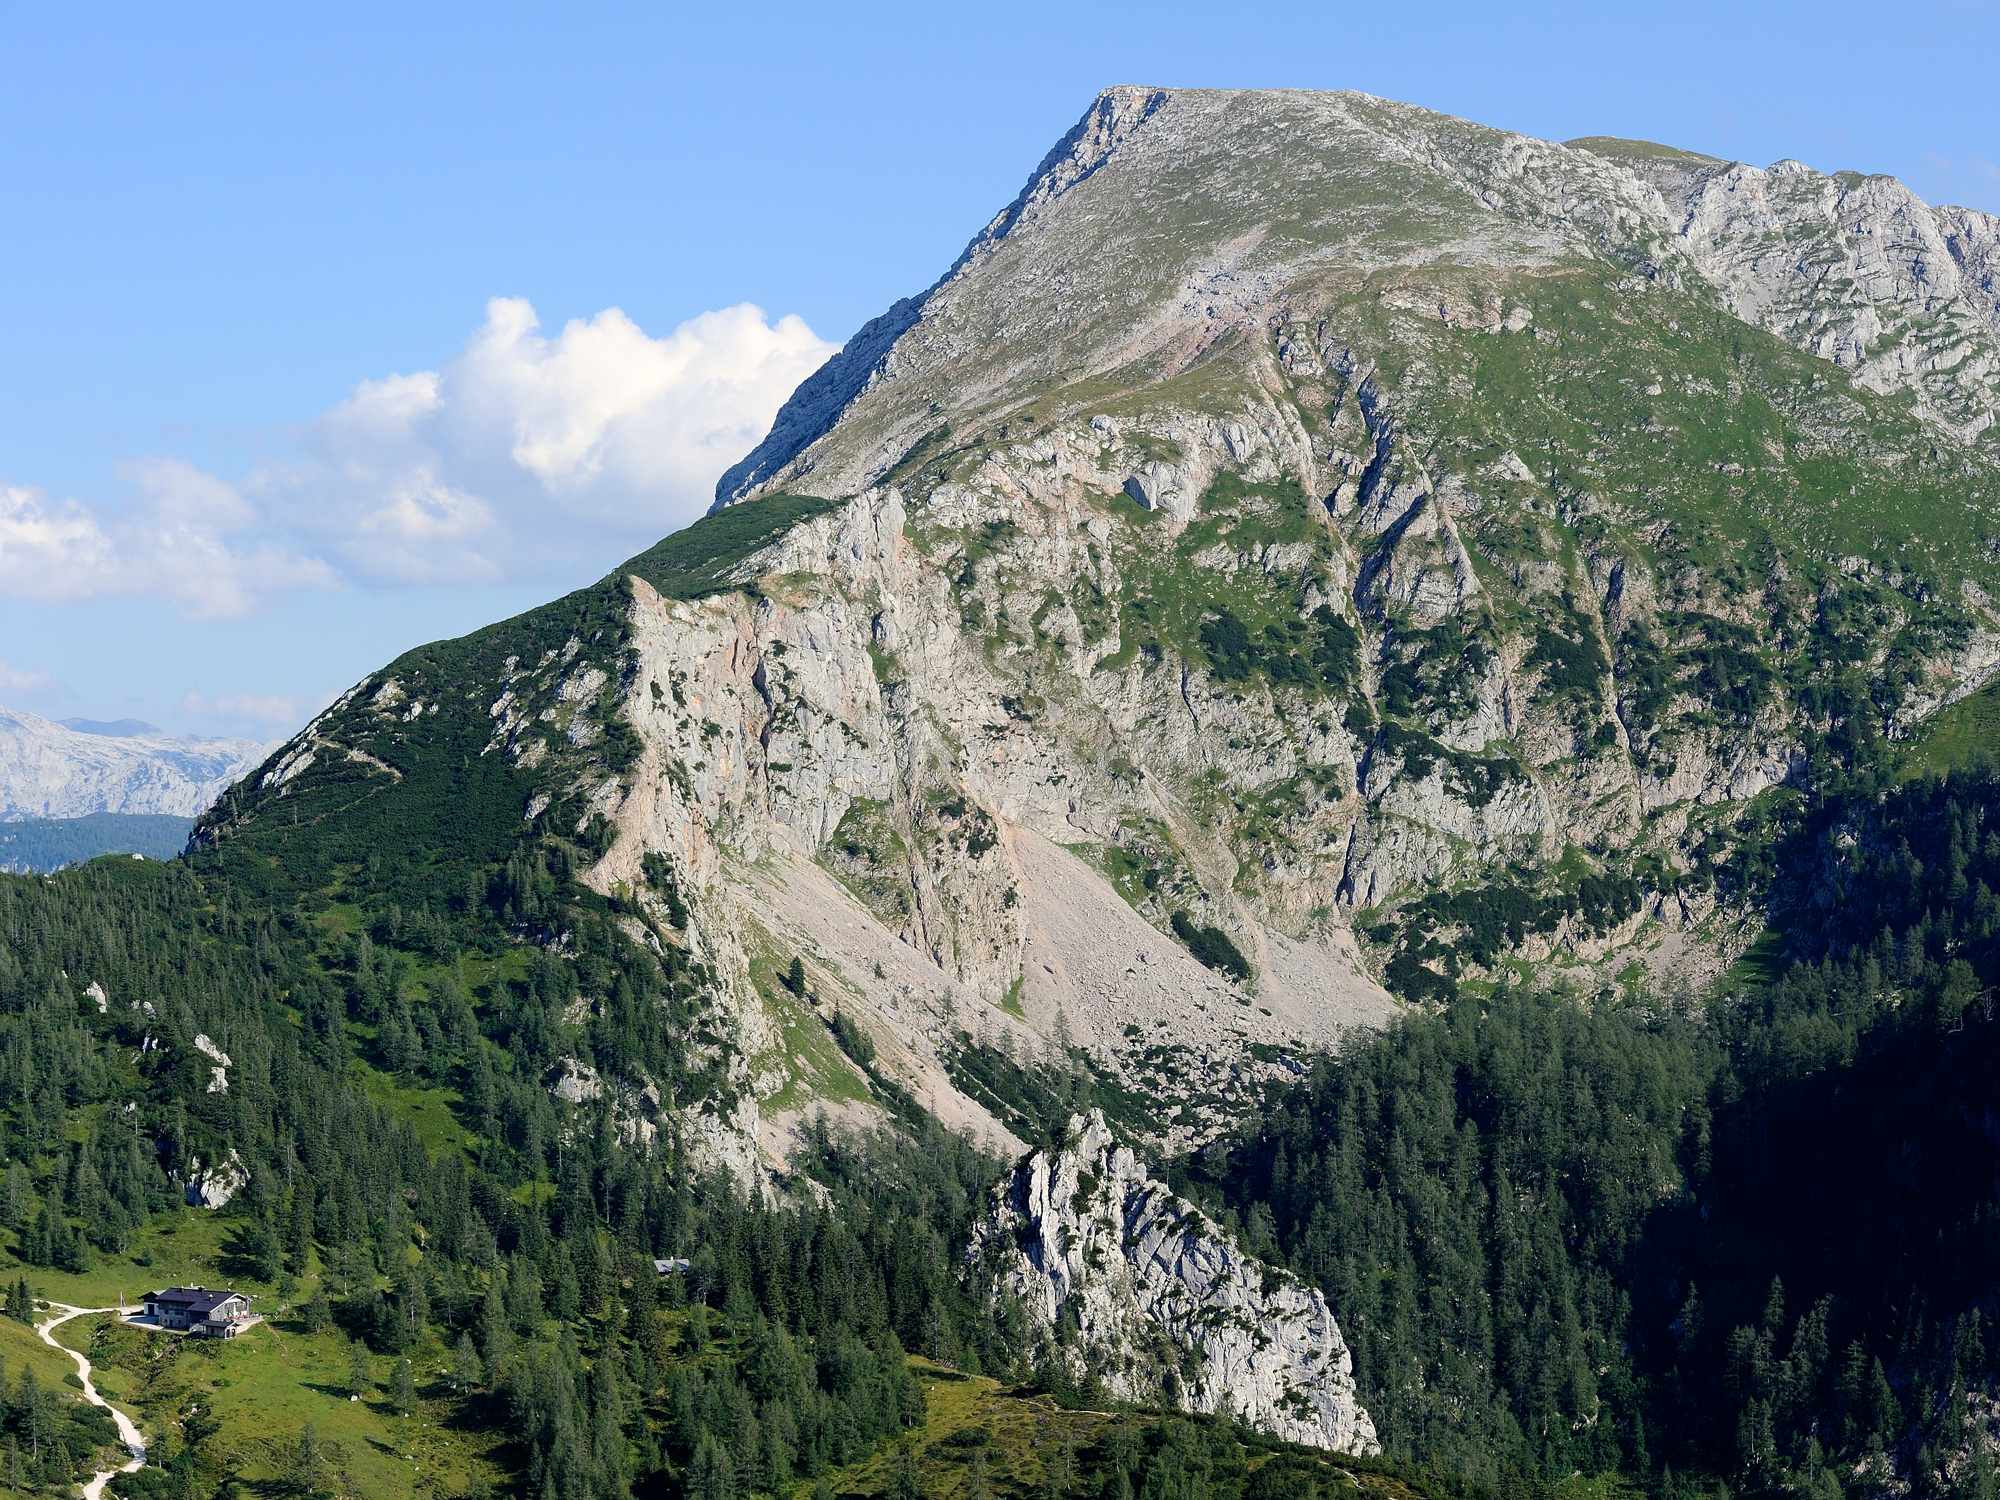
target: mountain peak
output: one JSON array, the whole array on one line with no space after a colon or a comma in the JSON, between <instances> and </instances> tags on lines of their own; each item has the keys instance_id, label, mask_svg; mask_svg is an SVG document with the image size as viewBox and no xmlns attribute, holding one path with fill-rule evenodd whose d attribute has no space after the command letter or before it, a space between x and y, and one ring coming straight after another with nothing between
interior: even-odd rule
<instances>
[{"instance_id":1,"label":"mountain peak","mask_svg":"<svg viewBox=\"0 0 2000 1500\"><path fill-rule=\"evenodd\" d=\"M75 732L112 738L131 738L148 735L160 735L164 733L158 726L133 718L126 718L113 721L99 721L85 718L74 717L55 721L63 727Z\"/></svg>"},{"instance_id":2,"label":"mountain peak","mask_svg":"<svg viewBox=\"0 0 2000 1500\"><path fill-rule=\"evenodd\" d=\"M1852 373L1873 390L1910 399L1925 422L1962 443L1978 439L2000 399L2000 221L1929 206L1892 178L1828 177L1790 160L1762 170L1652 143L1591 136L1561 145L1354 92L1107 88L935 285L873 320L784 406L766 439L718 483L717 508L774 488L842 499L880 481L932 434L992 428L1028 403L1114 377L1127 390L1169 377L1230 338L1390 267L1454 266L1539 275L1556 266L1610 268L1693 294Z\"/></svg>"}]
</instances>

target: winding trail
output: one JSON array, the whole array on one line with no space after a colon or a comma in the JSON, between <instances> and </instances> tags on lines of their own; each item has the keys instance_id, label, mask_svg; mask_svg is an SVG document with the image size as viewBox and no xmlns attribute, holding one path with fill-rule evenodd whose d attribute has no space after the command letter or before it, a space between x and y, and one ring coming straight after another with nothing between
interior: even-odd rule
<instances>
[{"instance_id":1,"label":"winding trail","mask_svg":"<svg viewBox=\"0 0 2000 1500\"><path fill-rule=\"evenodd\" d=\"M59 1314L36 1326L41 1339L52 1348L57 1348L75 1360L86 1401L111 1413L122 1441L132 1455L131 1460L119 1468L96 1471L82 1489L84 1500L102 1500L106 1483L116 1474L137 1471L146 1461L146 1448L138 1427L124 1413L100 1396L93 1384L91 1363L83 1353L59 1344L52 1331L60 1325L76 1317L113 1311L122 1315L139 1312L137 1307L82 1308L51 1301L50 1308L59 1310Z\"/></svg>"}]
</instances>

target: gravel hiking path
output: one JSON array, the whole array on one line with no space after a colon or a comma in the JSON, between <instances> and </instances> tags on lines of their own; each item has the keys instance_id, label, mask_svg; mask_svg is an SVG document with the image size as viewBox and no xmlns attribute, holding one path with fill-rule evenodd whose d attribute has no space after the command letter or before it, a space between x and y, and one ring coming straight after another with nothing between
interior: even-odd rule
<instances>
[{"instance_id":1,"label":"gravel hiking path","mask_svg":"<svg viewBox=\"0 0 2000 1500\"><path fill-rule=\"evenodd\" d=\"M136 1471L145 1463L146 1449L140 1430L128 1416L99 1395L93 1384L91 1363L83 1353L58 1344L53 1332L59 1325L76 1317L97 1313L113 1312L126 1315L138 1312L136 1307L83 1308L52 1302L48 1305L59 1314L36 1326L44 1343L69 1355L76 1362L85 1399L91 1404L105 1408L112 1415L121 1439L133 1457L120 1468L97 1471L81 1490L85 1500L101 1500L108 1481L116 1474Z\"/></svg>"}]
</instances>

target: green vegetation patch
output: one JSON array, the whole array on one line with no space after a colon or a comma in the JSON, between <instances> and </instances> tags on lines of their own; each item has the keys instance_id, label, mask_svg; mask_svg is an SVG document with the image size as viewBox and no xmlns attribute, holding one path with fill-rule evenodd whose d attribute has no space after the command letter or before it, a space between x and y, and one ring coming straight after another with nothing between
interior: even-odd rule
<instances>
[{"instance_id":1,"label":"green vegetation patch","mask_svg":"<svg viewBox=\"0 0 2000 1500\"><path fill-rule=\"evenodd\" d=\"M1897 776L1905 781L1921 776L1942 776L1953 770L1969 768L1982 759L2000 755L2000 678L1937 712L1898 757Z\"/></svg>"},{"instance_id":2,"label":"green vegetation patch","mask_svg":"<svg viewBox=\"0 0 2000 1500\"><path fill-rule=\"evenodd\" d=\"M1463 801L1474 808L1485 807L1508 783L1528 780L1527 771L1510 752L1479 756L1444 745L1423 732L1390 722L1383 722L1370 753L1393 756L1401 763L1405 775L1412 781L1421 781L1441 766L1444 783Z\"/></svg>"},{"instance_id":3,"label":"green vegetation patch","mask_svg":"<svg viewBox=\"0 0 2000 1500\"><path fill-rule=\"evenodd\" d=\"M1084 1049L1072 1047L1066 1058L1056 1046L1040 1057L1018 1054L1010 1044L1002 1046L960 1031L956 1046L946 1053L947 1072L961 1092L980 1102L1020 1138L1034 1144L1056 1143L1072 1115L1096 1108L1103 1110L1107 1120L1125 1139L1161 1128L1155 1102L1098 1073Z\"/></svg>"},{"instance_id":4,"label":"green vegetation patch","mask_svg":"<svg viewBox=\"0 0 2000 1500\"><path fill-rule=\"evenodd\" d=\"M1187 660L1206 660L1220 682L1290 686L1338 696L1352 693L1358 684L1358 635L1351 623L1324 604L1302 619L1300 589L1306 576L1325 569L1331 546L1317 504L1294 480L1257 486L1224 472L1205 491L1194 519L1170 547L1149 545L1143 529L1121 525L1120 567L1123 580L1119 651L1107 660L1117 666L1135 655L1155 660L1168 650ZM1302 560L1268 572L1262 560L1276 547Z\"/></svg>"},{"instance_id":5,"label":"green vegetation patch","mask_svg":"<svg viewBox=\"0 0 2000 1500\"><path fill-rule=\"evenodd\" d=\"M1553 619L1537 620L1534 643L1523 665L1543 668L1539 691L1548 696L1595 702L1610 666L1593 623L1567 598L1562 599Z\"/></svg>"},{"instance_id":6,"label":"green vegetation patch","mask_svg":"<svg viewBox=\"0 0 2000 1500\"><path fill-rule=\"evenodd\" d=\"M1476 690L1495 654L1486 623L1481 617L1453 617L1428 630L1406 625L1392 625L1388 644L1389 662L1379 681L1379 700L1383 714L1396 717L1462 716L1475 702Z\"/></svg>"},{"instance_id":7,"label":"green vegetation patch","mask_svg":"<svg viewBox=\"0 0 2000 1500\"><path fill-rule=\"evenodd\" d=\"M1203 621L1199 630L1200 645L1219 681L1243 682L1260 675L1274 684L1289 684L1344 697L1352 694L1359 680L1359 636L1352 624L1321 604L1308 621L1272 621L1254 635L1237 615L1224 605L1213 619Z\"/></svg>"},{"instance_id":8,"label":"green vegetation patch","mask_svg":"<svg viewBox=\"0 0 2000 1500\"><path fill-rule=\"evenodd\" d=\"M1251 965L1224 930L1212 925L1197 925L1185 912L1176 910L1170 917L1170 925L1175 935L1198 961L1210 968L1227 975L1238 983L1248 984L1254 976Z\"/></svg>"},{"instance_id":9,"label":"green vegetation patch","mask_svg":"<svg viewBox=\"0 0 2000 1500\"><path fill-rule=\"evenodd\" d=\"M1366 934L1375 942L1395 945L1384 972L1389 989L1409 1002L1451 1000L1467 962L1489 969L1531 933L1553 933L1567 917L1596 935L1609 932L1641 909L1645 890L1635 876L1587 873L1553 891L1522 883L1497 883L1450 892L1432 892L1405 908L1401 932L1393 921L1376 925Z\"/></svg>"},{"instance_id":10,"label":"green vegetation patch","mask_svg":"<svg viewBox=\"0 0 2000 1500\"><path fill-rule=\"evenodd\" d=\"M735 588L723 576L749 555L779 539L800 524L839 507L844 501L774 491L708 515L627 561L617 572L639 576L666 598L699 599Z\"/></svg>"}]
</instances>

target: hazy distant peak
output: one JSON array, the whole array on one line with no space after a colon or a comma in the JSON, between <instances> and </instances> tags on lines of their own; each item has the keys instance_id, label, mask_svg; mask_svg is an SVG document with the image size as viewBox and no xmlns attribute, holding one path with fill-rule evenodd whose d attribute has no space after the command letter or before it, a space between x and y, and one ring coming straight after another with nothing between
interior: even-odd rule
<instances>
[{"instance_id":1,"label":"hazy distant peak","mask_svg":"<svg viewBox=\"0 0 2000 1500\"><path fill-rule=\"evenodd\" d=\"M55 721L62 726L79 733L115 738L132 738L149 735L160 735L164 733L158 726L133 718L126 718L113 721L100 721L76 717Z\"/></svg>"}]
</instances>

